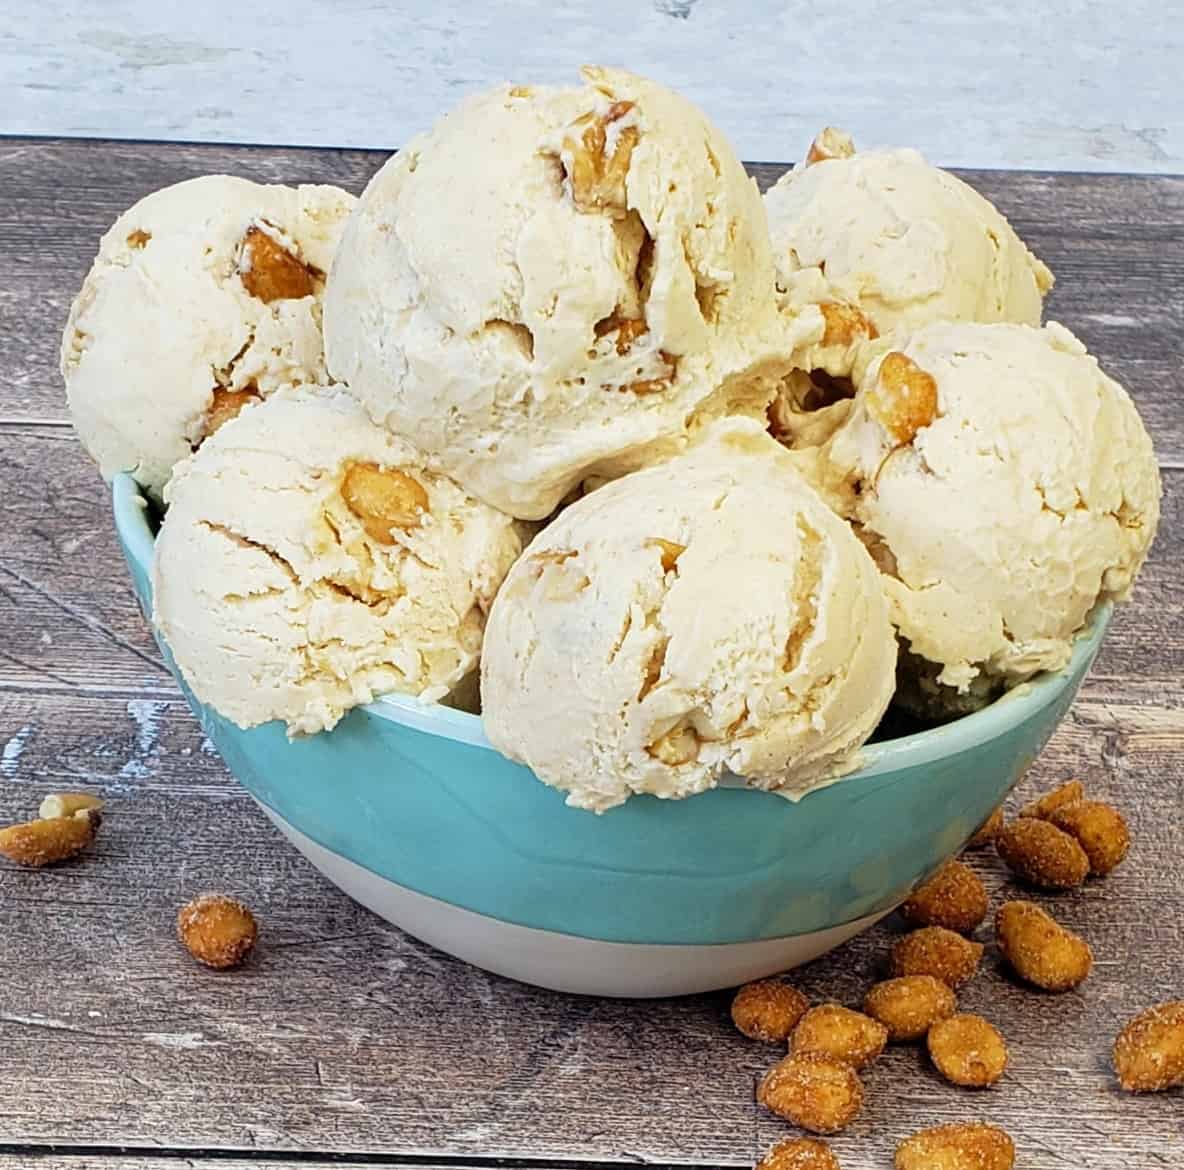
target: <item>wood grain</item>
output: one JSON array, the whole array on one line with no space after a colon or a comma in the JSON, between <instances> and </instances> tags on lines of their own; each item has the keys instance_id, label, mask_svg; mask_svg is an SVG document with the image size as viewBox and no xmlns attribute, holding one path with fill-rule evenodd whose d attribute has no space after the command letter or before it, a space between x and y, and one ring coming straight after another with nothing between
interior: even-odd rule
<instances>
[{"instance_id":1,"label":"wood grain","mask_svg":"<svg viewBox=\"0 0 1184 1170\"><path fill-rule=\"evenodd\" d=\"M339 1164L490 1165L503 1156L536 1170L580 1164L746 1165L787 1130L753 1104L753 1082L778 1053L734 1034L723 995L644 1004L576 999L529 989L469 968L423 946L353 905L284 844L214 754L162 666L120 565L105 489L66 428L52 355L66 302L93 249L95 233L139 192L187 174L221 168L270 179L334 179L356 188L380 159L370 154L12 142L0 145L6 197L0 232L0 768L0 822L29 817L46 791L83 787L102 792L110 807L95 851L53 871L0 871L0 1167L241 1167ZM1023 785L1020 800L1072 773L1128 812L1137 843L1129 860L1108 880L1046 902L1094 943L1099 966L1080 992L1054 998L1020 989L990 957L963 1002L997 1022L1012 1047L1013 1064L1000 1087L978 1096L942 1084L915 1049L894 1050L867 1075L868 1105L855 1127L834 1142L845 1168L890 1166L894 1140L921 1124L983 1116L1014 1133L1025 1170L1177 1170L1184 1162L1182 1097L1121 1095L1107 1071L1107 1049L1122 1019L1153 1001L1183 995L1184 901L1178 873L1184 850L1184 400L1178 381L1184 278L1165 231L1182 217L1180 182L982 174L974 179L1006 206L1063 272L1059 297L1077 298L1091 344L1127 353L1133 388L1158 435L1166 482L1163 529L1133 601L1121 611L1077 704ZM172 938L176 906L204 888L227 888L253 905L264 926L257 957L245 971L224 976L196 968ZM877 929L799 974L811 995L855 1003L878 972L895 926ZM990 854L974 857L996 900L1012 888ZM1128 306L1086 322L1084 303Z\"/></svg>"}]
</instances>

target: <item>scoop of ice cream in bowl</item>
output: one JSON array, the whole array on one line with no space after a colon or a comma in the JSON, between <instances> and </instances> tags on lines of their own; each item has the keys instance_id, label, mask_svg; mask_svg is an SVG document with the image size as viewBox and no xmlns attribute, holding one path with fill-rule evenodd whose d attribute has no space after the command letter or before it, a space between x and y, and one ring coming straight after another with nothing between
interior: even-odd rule
<instances>
[{"instance_id":1,"label":"scoop of ice cream in bowl","mask_svg":"<svg viewBox=\"0 0 1184 1170\"><path fill-rule=\"evenodd\" d=\"M1066 330L1036 326L1051 277L985 201L910 154L855 161L843 135L820 135L806 176L765 205L722 136L696 108L663 88L617 70L592 69L572 88L505 86L464 104L383 166L359 200L302 189L175 187L128 211L109 235L67 327L62 361L80 435L112 482L115 523L136 591L171 669L225 762L282 832L338 887L418 938L494 972L564 991L630 996L672 995L728 986L806 962L879 920L964 845L1001 802L1063 718L1148 550L1159 514L1154 455L1130 400ZM898 297L887 271L862 279L881 227L916 280ZM142 338L116 329L125 284L161 328ZM106 390L115 357L145 372L117 395Z\"/></svg>"}]
</instances>

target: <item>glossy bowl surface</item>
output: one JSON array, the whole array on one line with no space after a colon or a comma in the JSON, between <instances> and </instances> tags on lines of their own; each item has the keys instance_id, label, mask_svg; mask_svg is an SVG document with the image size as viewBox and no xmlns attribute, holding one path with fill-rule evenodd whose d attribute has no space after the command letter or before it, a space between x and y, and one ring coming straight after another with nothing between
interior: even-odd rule
<instances>
[{"instance_id":1,"label":"glossy bowl surface","mask_svg":"<svg viewBox=\"0 0 1184 1170\"><path fill-rule=\"evenodd\" d=\"M727 961L729 947L754 955L743 978L813 956L894 908L917 882L958 851L1036 757L1070 705L1102 641L1110 613L1105 605L1093 613L1065 672L1038 676L979 713L936 729L867 746L860 771L795 803L767 793L724 787L681 802L639 796L600 817L567 807L561 795L489 747L477 716L393 696L354 710L331 732L291 742L278 722L243 731L185 694L233 773L288 835L335 881L368 905L426 940L491 968L546 985L621 994L662 994L728 984L739 968ZM607 979L596 973L597 959L581 960L570 978L523 957L536 934L540 938L623 945L603 952L645 975L656 946L687 954L681 977ZM146 505L133 481L124 475L114 482L114 519L137 593L148 612L153 534ZM465 945L490 923L508 928L488 945ZM446 916L452 925L432 930Z\"/></svg>"}]
</instances>

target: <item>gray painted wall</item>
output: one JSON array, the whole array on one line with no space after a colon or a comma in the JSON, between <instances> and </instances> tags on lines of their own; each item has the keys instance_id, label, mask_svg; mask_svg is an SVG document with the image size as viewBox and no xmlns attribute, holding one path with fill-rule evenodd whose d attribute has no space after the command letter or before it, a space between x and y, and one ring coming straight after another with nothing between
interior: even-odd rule
<instances>
[{"instance_id":1,"label":"gray painted wall","mask_svg":"<svg viewBox=\"0 0 1184 1170\"><path fill-rule=\"evenodd\" d=\"M895 5L869 0L776 3L771 0L600 0L596 4L516 0L387 4L354 0L182 0L8 1L0 34L0 132L348 146L396 147L464 94L499 80L562 81L586 60L623 64L678 87L704 106L750 161L799 158L817 126L843 124L864 144L916 144L936 161L951 165L1155 172L1184 171L1184 0L1142 0L1113 4L1066 0L911 0Z\"/></svg>"}]
</instances>

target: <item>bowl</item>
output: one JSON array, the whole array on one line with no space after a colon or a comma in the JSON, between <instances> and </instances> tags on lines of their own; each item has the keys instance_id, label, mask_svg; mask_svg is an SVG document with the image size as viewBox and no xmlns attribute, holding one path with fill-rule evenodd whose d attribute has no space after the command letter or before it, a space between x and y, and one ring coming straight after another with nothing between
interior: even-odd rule
<instances>
[{"instance_id":1,"label":"bowl","mask_svg":"<svg viewBox=\"0 0 1184 1170\"><path fill-rule=\"evenodd\" d=\"M944 726L866 746L859 771L794 803L774 794L725 786L679 802L639 796L601 816L567 807L561 794L491 748L477 716L393 695L352 711L330 732L290 741L279 722L244 731L202 704L186 689L165 646L161 649L198 718L229 768L287 838L333 883L381 917L445 952L493 972L559 991L614 996L669 996L722 988L791 968L837 946L893 910L919 882L958 851L1032 763L1068 709L1101 644L1111 609L1103 604L1093 611L1064 672L1040 674L983 710ZM137 594L146 615L151 609L150 569L154 537L149 509L134 480L120 475L113 484L114 521Z\"/></svg>"}]
</instances>

